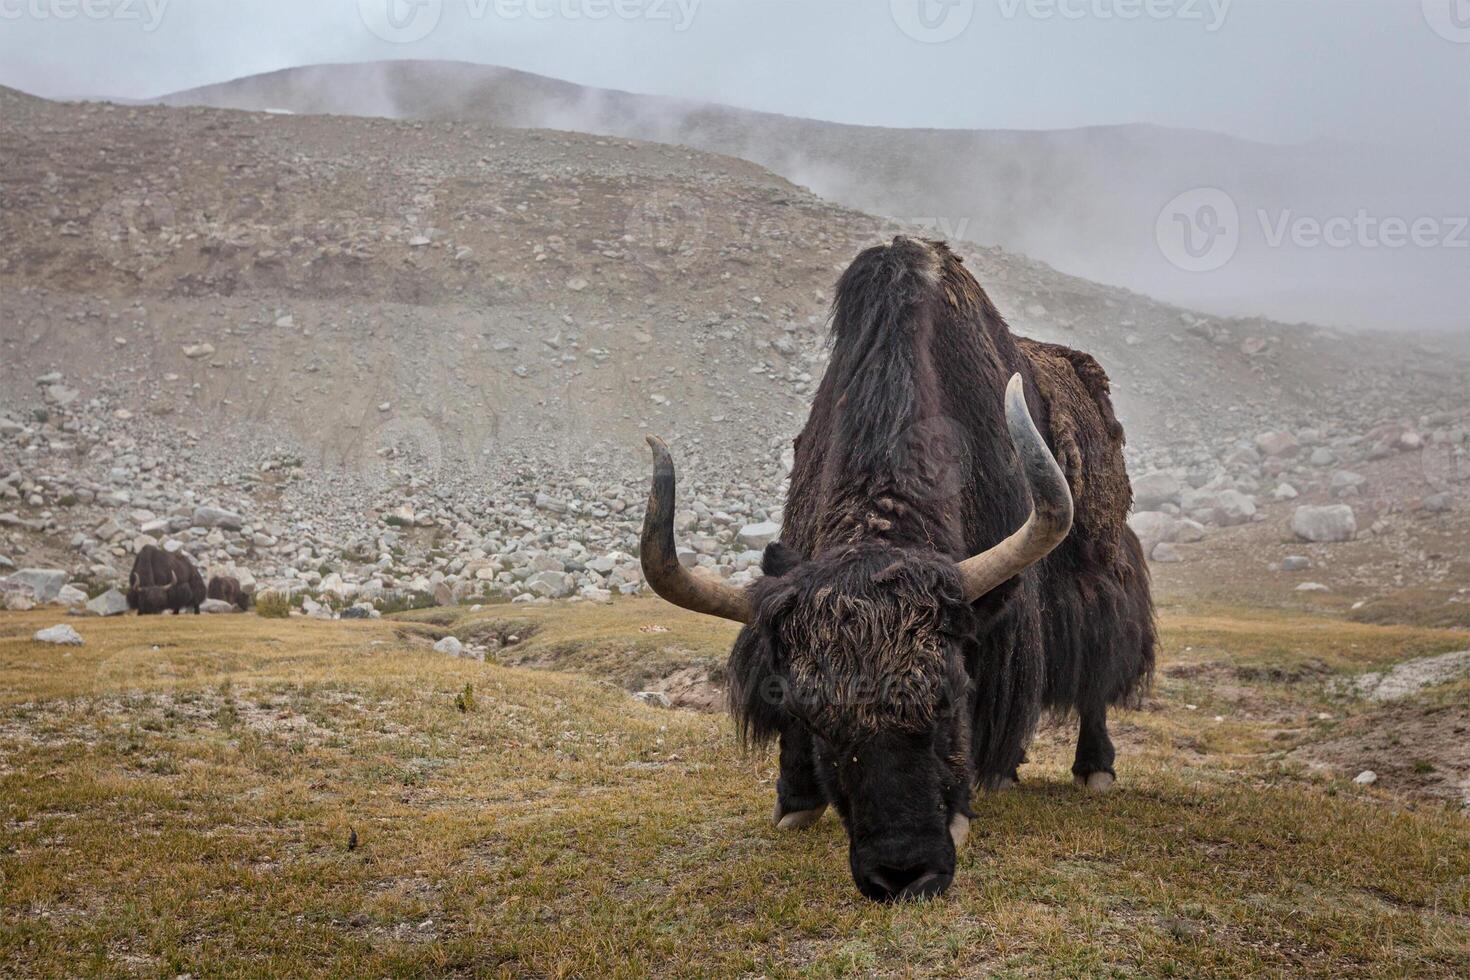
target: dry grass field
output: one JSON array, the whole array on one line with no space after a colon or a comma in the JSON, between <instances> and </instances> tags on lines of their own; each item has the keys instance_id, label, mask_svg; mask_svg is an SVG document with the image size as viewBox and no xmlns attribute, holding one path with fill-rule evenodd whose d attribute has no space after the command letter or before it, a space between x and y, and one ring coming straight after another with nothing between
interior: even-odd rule
<instances>
[{"instance_id":1,"label":"dry grass field","mask_svg":"<svg viewBox=\"0 0 1470 980\"><path fill-rule=\"evenodd\" d=\"M0 615L0 975L569 976L1463 976L1470 972L1470 817L1435 784L1434 745L1402 746L1402 776L1360 788L1328 749L1388 709L1333 693L1336 678L1409 658L1465 648L1466 634L1221 608L1169 608L1162 616L1166 650L1152 697L1117 720L1120 786L1105 798L1073 790L1066 730L1043 730L1018 790L982 799L953 890L930 905L877 906L860 898L847 875L845 835L830 815L809 832L781 836L768 823L774 760L741 753L723 716L643 706L626 690L681 665L708 665L716 684L728 631L650 600L611 605L428 611L395 621L344 623L235 617L74 620L87 645L64 649L31 642L33 631L60 621L55 612ZM528 636L505 653L536 668L446 658L426 648L425 635L482 636L509 623ZM1391 709L1462 718L1470 687L1461 680Z\"/></svg>"}]
</instances>

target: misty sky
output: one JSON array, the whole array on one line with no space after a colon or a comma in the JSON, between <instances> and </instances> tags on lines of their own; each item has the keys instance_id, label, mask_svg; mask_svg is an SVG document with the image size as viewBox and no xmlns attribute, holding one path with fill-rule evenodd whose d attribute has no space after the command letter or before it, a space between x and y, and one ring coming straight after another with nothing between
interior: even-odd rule
<instances>
[{"instance_id":1,"label":"misty sky","mask_svg":"<svg viewBox=\"0 0 1470 980\"><path fill-rule=\"evenodd\" d=\"M1326 138L1470 143L1470 0L0 0L0 83L43 95L149 97L224 79L303 64L393 58L455 59L513 67L591 85L694 98L817 118L875 125L1035 129L1137 121L1201 128L1279 142Z\"/></svg>"}]
</instances>

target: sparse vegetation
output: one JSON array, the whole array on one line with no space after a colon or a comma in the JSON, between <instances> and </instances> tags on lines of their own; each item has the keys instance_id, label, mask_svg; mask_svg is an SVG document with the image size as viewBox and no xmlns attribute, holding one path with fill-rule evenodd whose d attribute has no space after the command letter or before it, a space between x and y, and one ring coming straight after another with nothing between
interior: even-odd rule
<instances>
[{"instance_id":1,"label":"sparse vegetation","mask_svg":"<svg viewBox=\"0 0 1470 980\"><path fill-rule=\"evenodd\" d=\"M291 598L282 593L273 591L269 591L255 597L254 610L258 616L269 619L283 619L289 617L292 607Z\"/></svg>"},{"instance_id":2,"label":"sparse vegetation","mask_svg":"<svg viewBox=\"0 0 1470 980\"><path fill-rule=\"evenodd\" d=\"M476 702L472 683L466 683L463 690L456 695L455 702L457 709L462 713L468 713L476 710Z\"/></svg>"},{"instance_id":3,"label":"sparse vegetation","mask_svg":"<svg viewBox=\"0 0 1470 980\"><path fill-rule=\"evenodd\" d=\"M1067 776L1070 730L1044 730L1017 792L977 798L975 825L954 890L933 905L881 907L858 898L847 877L845 837L831 815L810 832L779 836L767 823L775 760L741 754L723 717L645 708L598 678L489 666L405 646L400 623L177 617L88 621L85 646L61 656L28 640L45 613L0 615L0 974L163 973L601 975L851 975L1462 976L1470 966L1470 819L1447 806L1414 803L1294 764L1289 753L1338 723L1305 721L1324 708L1348 723L1360 709L1330 700L1322 675L1287 681L1235 677L1236 658L1323 662L1333 677L1378 662L1397 644L1430 651L1461 636L1218 609L1164 615L1165 659L1151 702L1118 718L1121 786L1107 798L1077 793ZM649 600L515 610L526 650L608 677L642 656L662 666L719 653L728 629ZM457 632L496 617L447 608L420 613Z\"/></svg>"}]
</instances>

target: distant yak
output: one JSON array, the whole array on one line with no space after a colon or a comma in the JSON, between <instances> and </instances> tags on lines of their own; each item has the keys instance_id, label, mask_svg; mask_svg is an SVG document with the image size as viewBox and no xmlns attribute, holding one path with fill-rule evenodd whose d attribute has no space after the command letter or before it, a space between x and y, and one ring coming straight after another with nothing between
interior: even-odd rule
<instances>
[{"instance_id":1,"label":"distant yak","mask_svg":"<svg viewBox=\"0 0 1470 980\"><path fill-rule=\"evenodd\" d=\"M667 448L651 437L655 467L640 555L647 580L660 596L685 608L742 623L727 668L732 710L747 741L780 743L774 821L782 830L810 825L832 804L847 828L851 876L864 896L880 900L933 897L949 888L972 816L971 791L1012 785L1044 708L1077 717L1079 730L1072 773L1079 786L1101 792L1114 782L1114 748L1105 725L1108 706L1126 702L1147 682L1154 664L1155 629L1147 569L1139 542L1125 522L1132 498L1106 374L1088 354L1015 336L976 280L946 244L903 237L861 253L840 279L832 312L832 356L796 448L781 538L765 550L762 577L745 589L682 567L673 536L675 473Z\"/></svg>"},{"instance_id":2,"label":"distant yak","mask_svg":"<svg viewBox=\"0 0 1470 980\"><path fill-rule=\"evenodd\" d=\"M207 598L223 601L235 606L241 611L248 611L250 602L249 594L245 592L237 578L230 576L217 575L210 578L207 589Z\"/></svg>"},{"instance_id":3,"label":"distant yak","mask_svg":"<svg viewBox=\"0 0 1470 980\"><path fill-rule=\"evenodd\" d=\"M141 615L160 614L167 609L180 614L187 608L198 614L201 606L207 597L205 584L201 574L188 557L181 553L170 553L149 544L138 553L130 574L127 604Z\"/></svg>"}]
</instances>

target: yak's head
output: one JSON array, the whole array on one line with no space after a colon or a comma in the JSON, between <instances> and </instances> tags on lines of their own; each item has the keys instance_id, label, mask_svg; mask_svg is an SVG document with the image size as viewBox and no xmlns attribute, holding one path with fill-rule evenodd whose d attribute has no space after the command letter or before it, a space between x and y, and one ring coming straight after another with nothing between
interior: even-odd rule
<instances>
[{"instance_id":1,"label":"yak's head","mask_svg":"<svg viewBox=\"0 0 1470 980\"><path fill-rule=\"evenodd\" d=\"M946 891L953 879L957 849L968 833L973 775L970 754L969 672L964 661L965 641L977 628L971 604L1049 553L1071 528L1072 504L1065 480L1030 417L1018 376L1008 388L1006 410L1011 437L1031 485L1034 512L1016 533L983 553L958 561L932 551L875 542L840 546L814 556L801 556L776 543L766 550L762 578L746 590L683 569L675 552L672 523L675 479L672 461L663 443L651 438L656 468L642 539L642 561L646 579L661 596L683 607L743 623L729 666L732 707L747 739L761 743L797 726L811 736L819 781L849 831L851 872L860 891L872 899L929 898Z\"/></svg>"},{"instance_id":2,"label":"yak's head","mask_svg":"<svg viewBox=\"0 0 1470 980\"><path fill-rule=\"evenodd\" d=\"M138 573L133 573L130 578L129 605L136 609L140 615L157 615L170 608L174 590L178 588L177 574L172 572L169 583L162 585L142 585Z\"/></svg>"}]
</instances>

